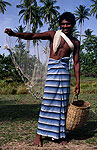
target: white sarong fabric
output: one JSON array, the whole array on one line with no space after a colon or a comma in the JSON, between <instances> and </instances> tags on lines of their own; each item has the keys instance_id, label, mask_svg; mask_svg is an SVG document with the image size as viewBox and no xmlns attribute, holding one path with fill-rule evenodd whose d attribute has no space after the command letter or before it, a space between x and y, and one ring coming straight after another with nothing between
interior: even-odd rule
<instances>
[{"instance_id":1,"label":"white sarong fabric","mask_svg":"<svg viewBox=\"0 0 97 150\"><path fill-rule=\"evenodd\" d=\"M68 104L69 100L70 86L70 80L69 63L69 57L65 57L58 60L53 59L51 58L49 59L47 76L44 91L44 95L43 99L39 116L38 126L37 133L43 136L46 136L51 137L55 139L64 138L66 137L66 117Z\"/></svg>"}]
</instances>

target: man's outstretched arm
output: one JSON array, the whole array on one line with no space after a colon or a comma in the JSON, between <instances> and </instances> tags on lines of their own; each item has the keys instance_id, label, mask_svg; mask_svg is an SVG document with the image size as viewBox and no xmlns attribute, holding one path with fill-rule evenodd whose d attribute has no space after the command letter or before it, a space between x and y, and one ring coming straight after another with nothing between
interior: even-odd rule
<instances>
[{"instance_id":1,"label":"man's outstretched arm","mask_svg":"<svg viewBox=\"0 0 97 150\"><path fill-rule=\"evenodd\" d=\"M54 31L49 31L41 33L28 33L26 32L22 33L18 33L14 32L10 29L6 28L5 30L5 34L6 32L9 36L13 36L18 37L22 39L29 40L38 39L47 40L51 40L52 39L54 35Z\"/></svg>"}]
</instances>

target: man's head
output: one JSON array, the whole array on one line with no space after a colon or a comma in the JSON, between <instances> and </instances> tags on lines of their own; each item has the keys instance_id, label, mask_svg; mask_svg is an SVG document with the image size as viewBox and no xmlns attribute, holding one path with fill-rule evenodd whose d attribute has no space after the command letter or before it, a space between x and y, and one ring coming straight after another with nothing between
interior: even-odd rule
<instances>
[{"instance_id":1,"label":"man's head","mask_svg":"<svg viewBox=\"0 0 97 150\"><path fill-rule=\"evenodd\" d=\"M75 17L72 13L68 12L64 12L61 16L60 14L59 23L60 27L65 34L70 34L72 31L72 29L76 23L75 18Z\"/></svg>"}]
</instances>

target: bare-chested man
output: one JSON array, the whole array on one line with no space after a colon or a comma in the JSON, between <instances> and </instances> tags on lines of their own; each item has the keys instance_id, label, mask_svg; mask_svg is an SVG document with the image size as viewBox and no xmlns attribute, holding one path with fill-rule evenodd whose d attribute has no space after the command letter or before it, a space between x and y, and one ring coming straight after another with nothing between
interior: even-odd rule
<instances>
[{"instance_id":1,"label":"bare-chested man","mask_svg":"<svg viewBox=\"0 0 97 150\"><path fill-rule=\"evenodd\" d=\"M75 91L77 96L78 95L80 91L80 73L79 52L80 44L79 42L76 38L72 36L72 30L76 22L75 23L75 18L73 14L69 12L64 12L60 17L59 23L60 25L61 30L58 34L58 38L60 38L59 42L60 41L58 46L56 50L54 50L54 45L56 42L57 36L56 31L49 31L41 33L16 33L14 32L10 29L5 29L5 33L6 33L10 36L14 36L27 40L40 39L45 40L49 40L50 42L50 57L48 65L48 69L46 81L44 91L44 95L40 113L39 117L37 135L34 141L34 145L39 146L41 146L41 138L42 136L46 136L50 137L54 140L59 139L57 140L62 141L59 143L65 144L67 143L66 138L66 127L65 125L67 109L69 100L70 87L70 83L69 62L69 58L72 51L73 53L74 65L76 80ZM67 40L69 37L69 43L62 35L62 34L67 36ZM71 48L70 45L74 45L74 49ZM56 39L54 39L54 38L56 34Z\"/></svg>"}]
</instances>

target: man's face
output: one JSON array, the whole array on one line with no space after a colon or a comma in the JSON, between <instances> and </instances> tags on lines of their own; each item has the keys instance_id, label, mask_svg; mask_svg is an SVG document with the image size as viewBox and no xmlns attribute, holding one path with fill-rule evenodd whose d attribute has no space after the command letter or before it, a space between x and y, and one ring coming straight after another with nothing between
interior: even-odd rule
<instances>
[{"instance_id":1,"label":"man's face","mask_svg":"<svg viewBox=\"0 0 97 150\"><path fill-rule=\"evenodd\" d=\"M71 34L73 26L72 25L70 22L64 19L63 21L62 19L61 26L62 31L66 34Z\"/></svg>"}]
</instances>

